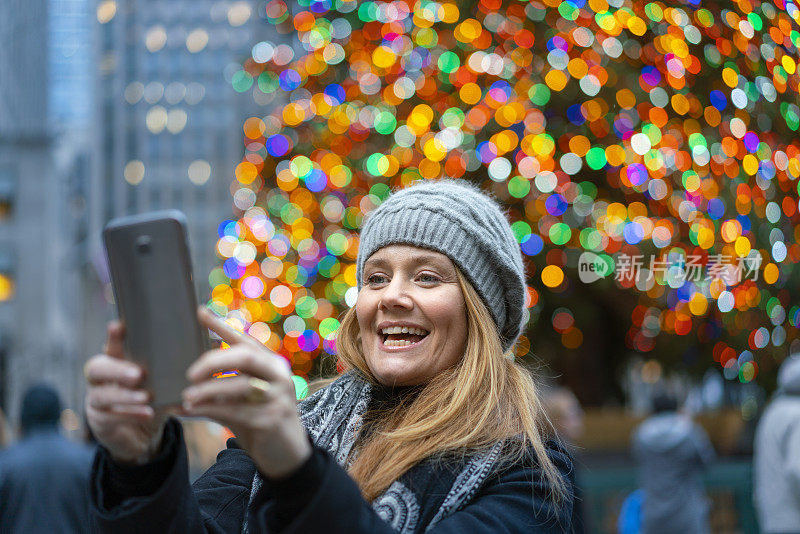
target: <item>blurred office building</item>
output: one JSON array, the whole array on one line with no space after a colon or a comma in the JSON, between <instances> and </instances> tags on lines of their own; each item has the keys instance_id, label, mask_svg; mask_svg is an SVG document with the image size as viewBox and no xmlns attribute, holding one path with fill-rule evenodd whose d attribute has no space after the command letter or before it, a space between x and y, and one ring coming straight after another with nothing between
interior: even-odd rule
<instances>
[{"instance_id":1,"label":"blurred office building","mask_svg":"<svg viewBox=\"0 0 800 534\"><path fill-rule=\"evenodd\" d=\"M243 153L242 128L245 119L259 111L251 94L234 90L231 82L267 25L256 15L257 2L208 0L100 0L95 6L97 58L96 75L97 106L94 133L99 156L94 162L89 198L88 258L92 265L86 277L84 292L93 304L85 307L86 349L91 352L102 345L105 321L112 315L111 293L101 240L102 227L113 217L176 207L187 215L196 286L202 300L209 297L208 273L219 264L215 250L219 224L233 216L230 186Z\"/></svg>"},{"instance_id":2,"label":"blurred office building","mask_svg":"<svg viewBox=\"0 0 800 534\"><path fill-rule=\"evenodd\" d=\"M209 296L208 273L219 264L215 249L219 224L233 215L230 185L243 152L242 125L247 117L264 112L257 91L234 90L236 76L255 43L265 39L280 39L258 15L255 1L126 0L7 0L0 26L0 69L0 260L0 407L14 415L20 393L32 379L48 379L57 384L68 406L79 407L84 392L82 364L101 349L107 320L115 314L101 240L102 227L113 217L176 207L187 214L197 288L202 300Z\"/></svg>"},{"instance_id":3,"label":"blurred office building","mask_svg":"<svg viewBox=\"0 0 800 534\"><path fill-rule=\"evenodd\" d=\"M73 405L80 394L80 333L75 321L82 302L78 284L83 263L78 245L85 230L84 196L90 169L91 149L88 137L91 95L90 3L86 0L7 0L0 21L0 96L0 405L13 419L22 392L30 382L45 379L57 384L63 396Z\"/></svg>"}]
</instances>

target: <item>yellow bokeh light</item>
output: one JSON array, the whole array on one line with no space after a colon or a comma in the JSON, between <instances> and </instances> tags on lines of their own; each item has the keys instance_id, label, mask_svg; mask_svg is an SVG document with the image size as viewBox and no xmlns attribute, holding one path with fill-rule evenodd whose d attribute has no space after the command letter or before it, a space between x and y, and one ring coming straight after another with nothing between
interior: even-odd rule
<instances>
[{"instance_id":1,"label":"yellow bokeh light","mask_svg":"<svg viewBox=\"0 0 800 534\"><path fill-rule=\"evenodd\" d=\"M457 22L459 18L460 14L459 10L456 4L452 3L446 3L441 5L442 11L441 15L442 17L442 21L448 24L452 24Z\"/></svg>"},{"instance_id":2,"label":"yellow bokeh light","mask_svg":"<svg viewBox=\"0 0 800 534\"><path fill-rule=\"evenodd\" d=\"M389 48L385 46L380 46L373 52L372 57L373 63L377 66L384 69L389 67L395 63L397 57L393 51Z\"/></svg>"},{"instance_id":3,"label":"yellow bokeh light","mask_svg":"<svg viewBox=\"0 0 800 534\"><path fill-rule=\"evenodd\" d=\"M708 303L706 298L703 294L699 293L695 293L691 299L689 303L689 308L692 314L696 316L700 316L705 314L708 308Z\"/></svg>"},{"instance_id":4,"label":"yellow bokeh light","mask_svg":"<svg viewBox=\"0 0 800 534\"><path fill-rule=\"evenodd\" d=\"M0 301L8 301L13 297L14 293L14 283L12 279L6 275L0 273Z\"/></svg>"},{"instance_id":5,"label":"yellow bokeh light","mask_svg":"<svg viewBox=\"0 0 800 534\"><path fill-rule=\"evenodd\" d=\"M471 18L464 21L456 27L456 36L463 42L470 42L480 37L483 29L479 21Z\"/></svg>"},{"instance_id":6,"label":"yellow bokeh light","mask_svg":"<svg viewBox=\"0 0 800 534\"><path fill-rule=\"evenodd\" d=\"M787 74L792 75L796 72L797 68L796 69L796 64L793 58L788 55L784 55L781 61L782 66L786 70Z\"/></svg>"},{"instance_id":7,"label":"yellow bokeh light","mask_svg":"<svg viewBox=\"0 0 800 534\"><path fill-rule=\"evenodd\" d=\"M257 117L249 117L244 123L243 127L243 131L246 137L250 139L257 139L263 135L266 130L266 126L263 120Z\"/></svg>"},{"instance_id":8,"label":"yellow bokeh light","mask_svg":"<svg viewBox=\"0 0 800 534\"><path fill-rule=\"evenodd\" d=\"M725 67L722 72L722 77L723 81L727 86L732 88L736 88L738 83L738 75L731 67Z\"/></svg>"},{"instance_id":9,"label":"yellow bokeh light","mask_svg":"<svg viewBox=\"0 0 800 534\"><path fill-rule=\"evenodd\" d=\"M642 19L637 16L633 16L627 20L627 24L628 28L634 35L641 36L647 31L647 26L643 19Z\"/></svg>"},{"instance_id":10,"label":"yellow bokeh light","mask_svg":"<svg viewBox=\"0 0 800 534\"><path fill-rule=\"evenodd\" d=\"M705 250L710 249L713 245L715 241L714 231L708 228L701 228L698 232L697 237L698 245Z\"/></svg>"},{"instance_id":11,"label":"yellow bokeh light","mask_svg":"<svg viewBox=\"0 0 800 534\"><path fill-rule=\"evenodd\" d=\"M588 72L588 65L583 59L579 58L574 58L569 61L567 68L571 76L577 79L583 78Z\"/></svg>"},{"instance_id":12,"label":"yellow bokeh light","mask_svg":"<svg viewBox=\"0 0 800 534\"><path fill-rule=\"evenodd\" d=\"M258 170L254 164L248 161L243 161L236 166L235 175L238 181L243 184L249 184L253 182L258 174Z\"/></svg>"},{"instance_id":13,"label":"yellow bokeh light","mask_svg":"<svg viewBox=\"0 0 800 534\"><path fill-rule=\"evenodd\" d=\"M554 288L560 285L564 279L564 274L562 269L555 265L548 265L541 271L541 278L544 285L551 288Z\"/></svg>"},{"instance_id":14,"label":"yellow bokeh light","mask_svg":"<svg viewBox=\"0 0 800 534\"><path fill-rule=\"evenodd\" d=\"M233 291L231 287L225 284L218 285L212 290L211 299L225 306L230 305L233 301Z\"/></svg>"},{"instance_id":15,"label":"yellow bokeh light","mask_svg":"<svg viewBox=\"0 0 800 534\"><path fill-rule=\"evenodd\" d=\"M778 280L779 276L779 271L778 266L774 263L768 263L764 268L763 276L764 280L767 284L774 284Z\"/></svg>"},{"instance_id":16,"label":"yellow bokeh light","mask_svg":"<svg viewBox=\"0 0 800 534\"><path fill-rule=\"evenodd\" d=\"M734 248L736 253L739 257L745 257L751 250L751 245L750 241L747 237L741 236L735 240Z\"/></svg>"},{"instance_id":17,"label":"yellow bokeh light","mask_svg":"<svg viewBox=\"0 0 800 534\"><path fill-rule=\"evenodd\" d=\"M97 19L99 23L104 24L110 22L114 17L116 13L117 7L115 0L104 0L98 4L96 13Z\"/></svg>"},{"instance_id":18,"label":"yellow bokeh light","mask_svg":"<svg viewBox=\"0 0 800 534\"><path fill-rule=\"evenodd\" d=\"M557 70L551 70L546 74L545 78L545 82L549 88L555 91L561 91L565 87L568 80L567 75L563 71Z\"/></svg>"},{"instance_id":19,"label":"yellow bokeh light","mask_svg":"<svg viewBox=\"0 0 800 534\"><path fill-rule=\"evenodd\" d=\"M433 137L424 144L423 151L426 157L431 160L438 162L445 158L447 152L446 148L439 140Z\"/></svg>"},{"instance_id":20,"label":"yellow bokeh light","mask_svg":"<svg viewBox=\"0 0 800 534\"><path fill-rule=\"evenodd\" d=\"M749 175L753 176L757 173L759 164L758 160L753 154L748 154L743 157L742 163L742 169Z\"/></svg>"},{"instance_id":21,"label":"yellow bokeh light","mask_svg":"<svg viewBox=\"0 0 800 534\"><path fill-rule=\"evenodd\" d=\"M570 151L580 157L584 157L588 151L591 147L591 144L588 138L582 135L576 135L569 140L568 144Z\"/></svg>"},{"instance_id":22,"label":"yellow bokeh light","mask_svg":"<svg viewBox=\"0 0 800 534\"><path fill-rule=\"evenodd\" d=\"M480 88L476 83L472 82L467 82L459 91L459 96L463 102L471 105L476 103L480 100L482 96L482 92Z\"/></svg>"}]
</instances>

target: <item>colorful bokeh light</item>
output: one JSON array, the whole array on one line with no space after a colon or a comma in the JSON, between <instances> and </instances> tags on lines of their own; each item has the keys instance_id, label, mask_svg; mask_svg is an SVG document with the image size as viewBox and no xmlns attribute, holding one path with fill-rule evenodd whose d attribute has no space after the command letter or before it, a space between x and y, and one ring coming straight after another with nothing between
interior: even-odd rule
<instances>
[{"instance_id":1,"label":"colorful bokeh light","mask_svg":"<svg viewBox=\"0 0 800 534\"><path fill-rule=\"evenodd\" d=\"M297 44L258 43L231 84L264 105L264 116L249 118L244 127L244 156L232 187L238 219L221 224L218 250L225 262L211 274L212 306L261 336L270 347L290 357L296 372L306 375L321 352L335 353L336 316L353 301L358 233L364 214L378 206L390 190L424 178L461 177L481 184L509 207L532 281L543 294L567 294L578 280L578 259L584 251L619 266L622 256L643 257L644 276L637 280L610 276L596 282L606 290L633 293L638 301L631 311L626 345L641 354L656 350L660 339L685 337L708 350L707 360L733 378L748 382L775 365L797 339L798 195L800 153L797 61L800 42L800 10L791 0L726 2L606 0L482 0L472 3L420 1L371 2L302 0L298 6L270 0L260 15ZM574 324L558 330L564 349L580 349L584 337ZM728 272L744 259L758 264L747 277ZM691 265L703 275L681 281ZM535 295L531 317L546 299ZM558 324L565 324L568 310L558 313Z\"/></svg>"}]
</instances>

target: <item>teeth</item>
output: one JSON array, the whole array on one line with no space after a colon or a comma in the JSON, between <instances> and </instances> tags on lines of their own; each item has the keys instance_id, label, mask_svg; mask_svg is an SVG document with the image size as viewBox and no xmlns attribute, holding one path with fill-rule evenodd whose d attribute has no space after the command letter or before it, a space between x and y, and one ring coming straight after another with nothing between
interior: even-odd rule
<instances>
[{"instance_id":1,"label":"teeth","mask_svg":"<svg viewBox=\"0 0 800 534\"><path fill-rule=\"evenodd\" d=\"M406 340L388 340L384 342L384 346L391 347L397 347L408 346L413 344L415 344L410 341Z\"/></svg>"},{"instance_id":2,"label":"teeth","mask_svg":"<svg viewBox=\"0 0 800 534\"><path fill-rule=\"evenodd\" d=\"M388 327L381 330L381 333L385 335L390 334L410 333L411 334L425 336L428 332L422 329L418 328L403 326L394 326L392 327Z\"/></svg>"}]
</instances>

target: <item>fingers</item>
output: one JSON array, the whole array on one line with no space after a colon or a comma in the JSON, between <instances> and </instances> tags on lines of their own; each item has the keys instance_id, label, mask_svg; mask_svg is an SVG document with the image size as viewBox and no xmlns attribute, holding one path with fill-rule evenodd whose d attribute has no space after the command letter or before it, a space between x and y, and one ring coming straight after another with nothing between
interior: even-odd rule
<instances>
[{"instance_id":1,"label":"fingers","mask_svg":"<svg viewBox=\"0 0 800 534\"><path fill-rule=\"evenodd\" d=\"M187 372L187 377L191 382L196 383L207 379L215 374L235 369L245 374L271 381L280 381L288 379L290 375L289 370L282 357L278 356L262 346L255 346L249 345L236 345L226 350L217 349L206 352L190 366Z\"/></svg>"},{"instance_id":2,"label":"fingers","mask_svg":"<svg viewBox=\"0 0 800 534\"><path fill-rule=\"evenodd\" d=\"M136 363L126 360L119 359L106 354L101 354L93 357L88 360L84 368L84 372L88 383L91 385L97 385L107 383L114 383L131 388L134 388L140 385L143 379L143 371Z\"/></svg>"},{"instance_id":3,"label":"fingers","mask_svg":"<svg viewBox=\"0 0 800 534\"><path fill-rule=\"evenodd\" d=\"M98 430L97 426L104 425L116 425L131 422L143 422L147 423L152 422L155 418L155 413L152 407L146 404L117 404L105 409L99 409L92 405L87 397L86 409L87 417L93 430Z\"/></svg>"},{"instance_id":4,"label":"fingers","mask_svg":"<svg viewBox=\"0 0 800 534\"><path fill-rule=\"evenodd\" d=\"M192 410L196 406L208 403L227 403L244 402L253 391L249 383L250 376L239 375L234 377L211 380L207 380L203 382L186 389L183 394L186 409Z\"/></svg>"},{"instance_id":5,"label":"fingers","mask_svg":"<svg viewBox=\"0 0 800 534\"><path fill-rule=\"evenodd\" d=\"M106 385L91 388L87 396L87 405L99 410L106 410L118 407L126 406L130 408L134 405L146 405L150 400L150 394L146 391L123 388L116 385Z\"/></svg>"},{"instance_id":6,"label":"fingers","mask_svg":"<svg viewBox=\"0 0 800 534\"><path fill-rule=\"evenodd\" d=\"M221 337L223 341L231 345L239 343L251 343L254 341L251 337L236 330L215 315L209 310L201 306L198 310L198 318L201 325L211 330Z\"/></svg>"},{"instance_id":7,"label":"fingers","mask_svg":"<svg viewBox=\"0 0 800 534\"><path fill-rule=\"evenodd\" d=\"M124 358L124 327L120 321L112 321L108 323L107 332L107 340L104 349L104 353L114 358Z\"/></svg>"}]
</instances>

